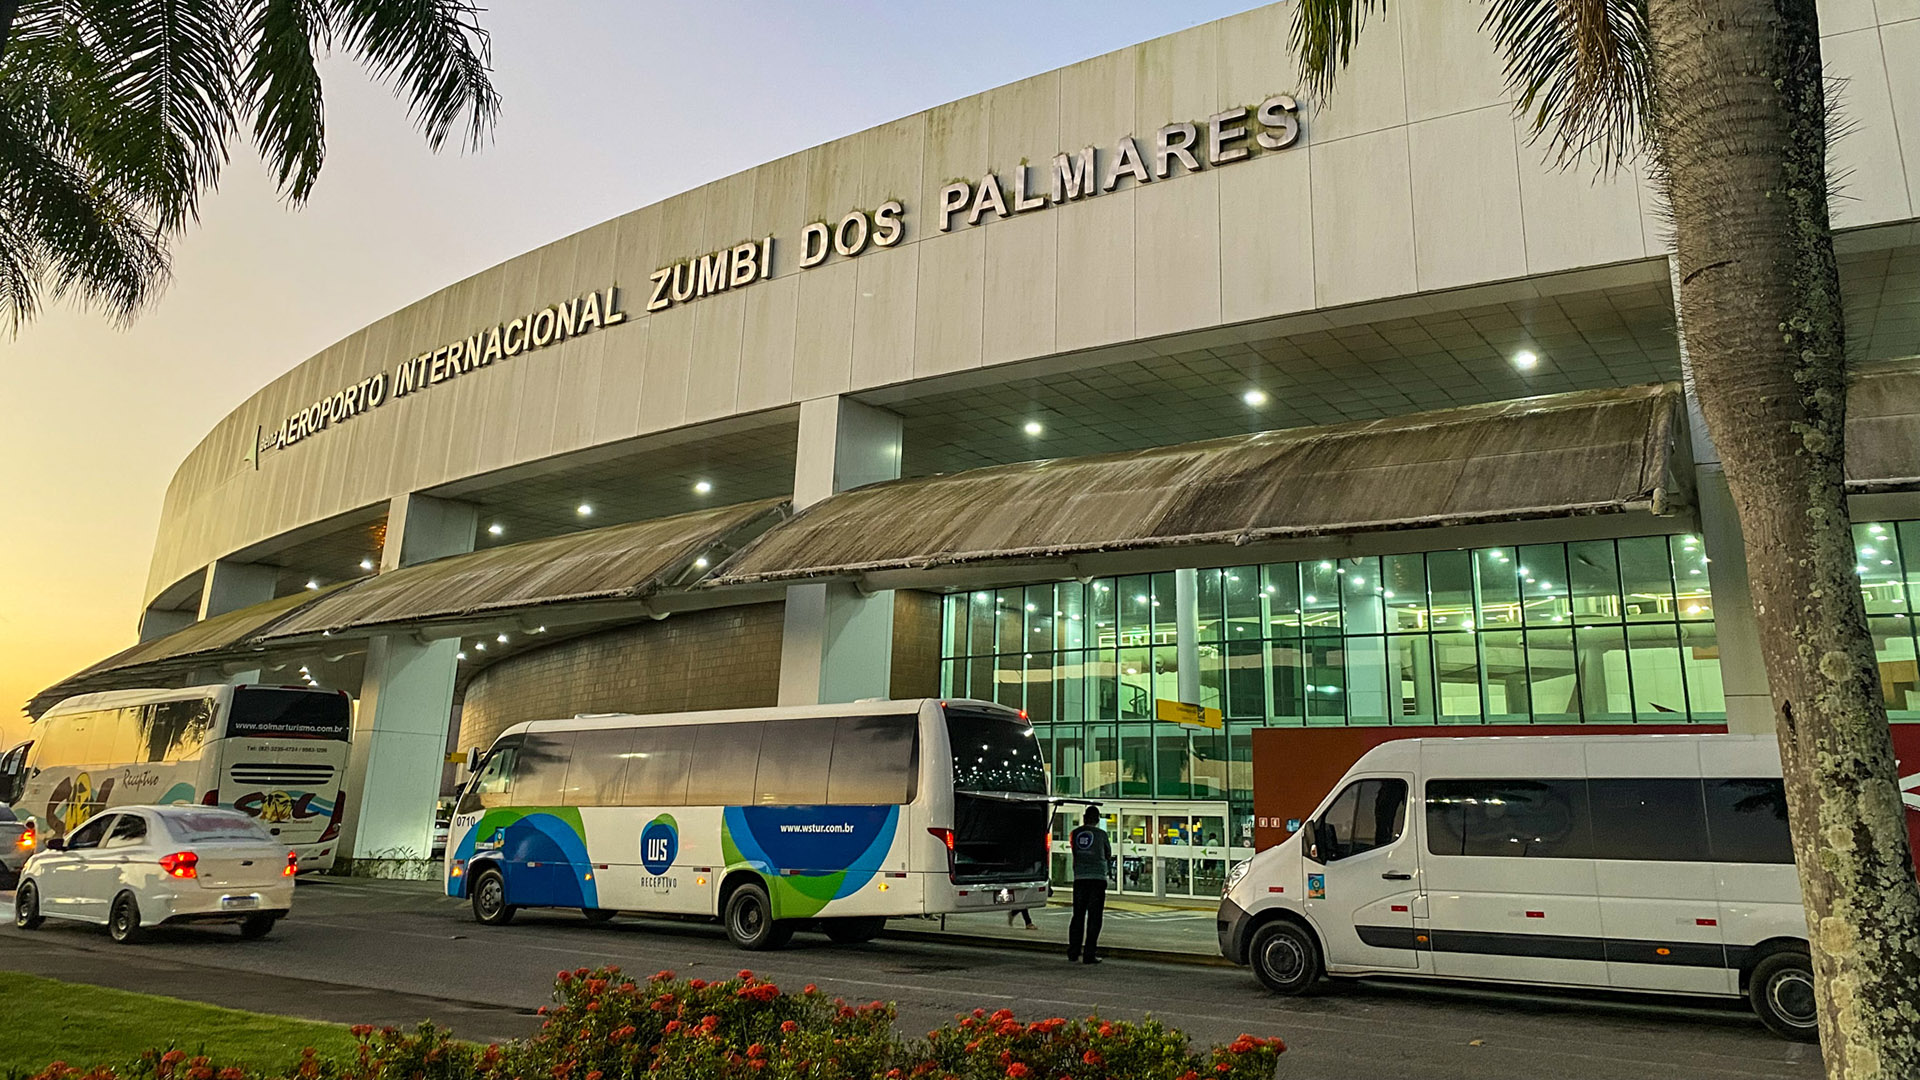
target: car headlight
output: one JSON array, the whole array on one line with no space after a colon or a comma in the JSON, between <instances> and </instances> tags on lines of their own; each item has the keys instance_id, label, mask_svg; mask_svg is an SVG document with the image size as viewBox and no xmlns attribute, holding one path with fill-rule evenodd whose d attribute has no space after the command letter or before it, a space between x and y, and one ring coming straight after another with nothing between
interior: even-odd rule
<instances>
[{"instance_id":1,"label":"car headlight","mask_svg":"<svg viewBox=\"0 0 1920 1080\"><path fill-rule=\"evenodd\" d=\"M1243 860L1234 865L1227 876L1223 890L1223 894L1230 892L1246 877L1251 868L1251 860Z\"/></svg>"}]
</instances>

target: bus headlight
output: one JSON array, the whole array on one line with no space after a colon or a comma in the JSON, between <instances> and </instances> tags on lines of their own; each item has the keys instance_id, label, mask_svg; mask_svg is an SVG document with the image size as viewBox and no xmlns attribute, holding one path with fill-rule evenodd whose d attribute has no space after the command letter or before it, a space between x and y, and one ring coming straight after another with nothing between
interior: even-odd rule
<instances>
[{"instance_id":1,"label":"bus headlight","mask_svg":"<svg viewBox=\"0 0 1920 1080\"><path fill-rule=\"evenodd\" d=\"M1243 860L1234 865L1227 876L1223 890L1223 895L1232 891L1249 873L1251 866L1251 860Z\"/></svg>"}]
</instances>

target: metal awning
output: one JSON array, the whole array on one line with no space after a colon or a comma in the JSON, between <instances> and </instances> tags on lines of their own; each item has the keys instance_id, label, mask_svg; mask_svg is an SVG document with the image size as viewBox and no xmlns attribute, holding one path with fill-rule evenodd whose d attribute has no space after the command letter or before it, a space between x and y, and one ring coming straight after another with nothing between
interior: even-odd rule
<instances>
[{"instance_id":1,"label":"metal awning","mask_svg":"<svg viewBox=\"0 0 1920 1080\"><path fill-rule=\"evenodd\" d=\"M1866 366L1853 373L1847 398L1846 473L1848 490L1857 493L1920 489L1920 358Z\"/></svg>"},{"instance_id":2,"label":"metal awning","mask_svg":"<svg viewBox=\"0 0 1920 1080\"><path fill-rule=\"evenodd\" d=\"M699 577L786 515L787 501L774 499L567 534L477 551L382 573L299 611L256 639L259 645L272 646L321 637L363 636L401 629L426 630L515 616L542 622L555 621L562 610L572 619L617 617L620 613L657 614L667 609L648 606L655 594Z\"/></svg>"},{"instance_id":3,"label":"metal awning","mask_svg":"<svg viewBox=\"0 0 1920 1080\"><path fill-rule=\"evenodd\" d=\"M1324 427L1267 432L1149 450L1016 464L872 485L826 498L760 538L703 585L721 587L1073 556L1077 554L1205 544L1239 544L1323 535L1640 510L1664 514L1684 482L1671 474L1683 399L1677 383L1562 394Z\"/></svg>"}]
</instances>

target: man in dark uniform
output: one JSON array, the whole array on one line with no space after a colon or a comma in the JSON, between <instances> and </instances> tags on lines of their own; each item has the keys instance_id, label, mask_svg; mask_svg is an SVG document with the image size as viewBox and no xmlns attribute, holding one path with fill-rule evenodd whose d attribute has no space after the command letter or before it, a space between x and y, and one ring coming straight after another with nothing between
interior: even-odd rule
<instances>
[{"instance_id":1,"label":"man in dark uniform","mask_svg":"<svg viewBox=\"0 0 1920 1080\"><path fill-rule=\"evenodd\" d=\"M1098 963L1097 942L1102 925L1111 849L1107 834L1097 826L1100 816L1098 807L1089 806L1084 815L1082 825L1071 833L1070 842L1073 876L1073 908L1069 930L1068 958L1090 964Z\"/></svg>"}]
</instances>

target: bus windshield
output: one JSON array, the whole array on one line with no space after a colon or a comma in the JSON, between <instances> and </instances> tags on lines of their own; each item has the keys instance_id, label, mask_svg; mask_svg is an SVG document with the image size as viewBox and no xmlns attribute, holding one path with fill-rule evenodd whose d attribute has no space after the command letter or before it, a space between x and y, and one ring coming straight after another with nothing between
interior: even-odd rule
<instances>
[{"instance_id":1,"label":"bus windshield","mask_svg":"<svg viewBox=\"0 0 1920 1080\"><path fill-rule=\"evenodd\" d=\"M234 691L226 735L233 737L271 737L348 740L351 722L349 705L345 697L334 693L262 687L241 687Z\"/></svg>"},{"instance_id":2,"label":"bus windshield","mask_svg":"<svg viewBox=\"0 0 1920 1080\"><path fill-rule=\"evenodd\" d=\"M1044 766L1032 725L1014 716L950 706L945 709L948 734L953 757L954 785L958 791L1040 795L1047 794Z\"/></svg>"}]
</instances>

